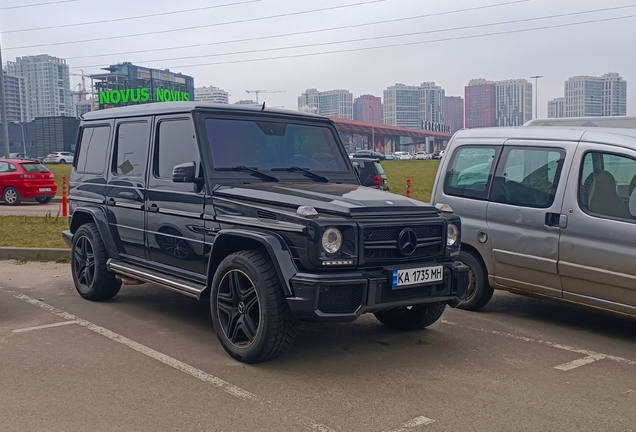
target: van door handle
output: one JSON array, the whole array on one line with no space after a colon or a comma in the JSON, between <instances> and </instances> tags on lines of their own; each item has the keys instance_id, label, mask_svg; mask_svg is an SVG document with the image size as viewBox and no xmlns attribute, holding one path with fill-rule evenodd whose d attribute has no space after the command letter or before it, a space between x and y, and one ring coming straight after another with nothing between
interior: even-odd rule
<instances>
[{"instance_id":1,"label":"van door handle","mask_svg":"<svg viewBox=\"0 0 636 432\"><path fill-rule=\"evenodd\" d=\"M545 224L546 226L564 229L567 228L568 217L564 214L554 213L546 213Z\"/></svg>"}]
</instances>

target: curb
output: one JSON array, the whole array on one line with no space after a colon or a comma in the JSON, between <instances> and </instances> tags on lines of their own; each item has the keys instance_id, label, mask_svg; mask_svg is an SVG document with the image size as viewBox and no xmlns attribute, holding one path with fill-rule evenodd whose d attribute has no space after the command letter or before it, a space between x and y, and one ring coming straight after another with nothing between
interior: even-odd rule
<instances>
[{"instance_id":1,"label":"curb","mask_svg":"<svg viewBox=\"0 0 636 432\"><path fill-rule=\"evenodd\" d=\"M16 260L39 261L57 261L63 258L69 258L70 254L70 249L56 248L37 248L15 247L0 247L0 260Z\"/></svg>"},{"instance_id":2,"label":"curb","mask_svg":"<svg viewBox=\"0 0 636 432\"><path fill-rule=\"evenodd\" d=\"M60 203L62 202L62 197L60 196L55 196L51 201L51 202Z\"/></svg>"}]
</instances>

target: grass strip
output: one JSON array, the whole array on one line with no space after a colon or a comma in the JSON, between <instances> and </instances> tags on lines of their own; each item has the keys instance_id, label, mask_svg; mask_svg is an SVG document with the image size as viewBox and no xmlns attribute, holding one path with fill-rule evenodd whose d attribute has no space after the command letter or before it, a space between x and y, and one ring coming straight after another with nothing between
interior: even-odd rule
<instances>
[{"instance_id":1,"label":"grass strip","mask_svg":"<svg viewBox=\"0 0 636 432\"><path fill-rule=\"evenodd\" d=\"M37 216L0 216L0 246L5 247L26 247L49 248L68 248L62 239L61 231L68 229L68 218L47 215L43 217Z\"/></svg>"}]
</instances>

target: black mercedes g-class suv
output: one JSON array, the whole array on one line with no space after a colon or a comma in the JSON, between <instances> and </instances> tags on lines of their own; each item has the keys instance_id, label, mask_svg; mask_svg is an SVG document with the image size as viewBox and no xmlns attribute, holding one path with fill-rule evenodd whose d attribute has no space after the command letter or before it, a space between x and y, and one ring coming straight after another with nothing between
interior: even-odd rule
<instances>
[{"instance_id":1,"label":"black mercedes g-class suv","mask_svg":"<svg viewBox=\"0 0 636 432\"><path fill-rule=\"evenodd\" d=\"M287 350L295 338L297 321L348 321L370 311L385 325L404 330L424 328L439 319L446 305L457 306L466 293L468 268L454 260L460 245L460 218L441 215L436 208L408 198L361 186L331 119L296 112L253 107L171 102L114 108L83 114L70 183L70 229L62 235L72 249L71 262L74 285L81 296L92 301L113 298L124 284L153 283L197 299L209 299L214 328L224 349L237 360L252 363L273 359Z\"/></svg>"}]
</instances>

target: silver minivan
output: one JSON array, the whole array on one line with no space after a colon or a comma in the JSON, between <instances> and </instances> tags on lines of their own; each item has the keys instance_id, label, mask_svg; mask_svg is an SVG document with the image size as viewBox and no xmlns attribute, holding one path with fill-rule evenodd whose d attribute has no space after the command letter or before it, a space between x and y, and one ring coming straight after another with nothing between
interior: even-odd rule
<instances>
[{"instance_id":1,"label":"silver minivan","mask_svg":"<svg viewBox=\"0 0 636 432\"><path fill-rule=\"evenodd\" d=\"M636 129L603 129L595 127L520 127L516 128L485 128L458 131L452 138L437 174L431 200L440 209L457 214L462 218L462 250L459 259L470 267L469 297L460 307L476 311L488 303L495 289L565 301L636 317Z\"/></svg>"}]
</instances>

